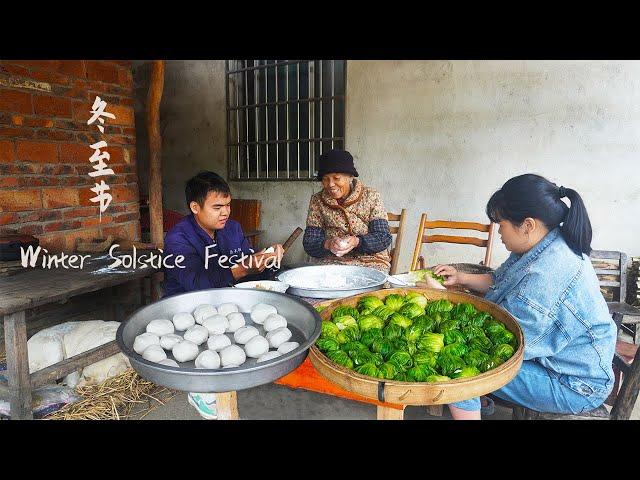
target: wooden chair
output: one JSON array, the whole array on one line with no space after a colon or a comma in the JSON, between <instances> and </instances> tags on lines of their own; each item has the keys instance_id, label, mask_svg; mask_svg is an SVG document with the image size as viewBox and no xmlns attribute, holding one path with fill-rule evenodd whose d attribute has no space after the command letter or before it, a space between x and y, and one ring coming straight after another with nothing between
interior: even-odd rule
<instances>
[{"instance_id":1,"label":"wooden chair","mask_svg":"<svg viewBox=\"0 0 640 480\"><path fill-rule=\"evenodd\" d=\"M490 267L492 252L492 247L494 231L494 223L484 224L473 222L463 222L439 220L427 221L427 213L422 213L412 261L411 270L415 270L419 268L425 268L425 263L424 258L420 256L422 244L427 243L443 243L466 244L474 245L480 247L485 248L485 255L483 265ZM488 233L488 239L483 239L475 237L444 235L439 234L435 235L428 235L424 232L430 229L440 229L471 230Z\"/></svg>"},{"instance_id":2,"label":"wooden chair","mask_svg":"<svg viewBox=\"0 0 640 480\"><path fill-rule=\"evenodd\" d=\"M397 273L399 256L406 225L406 209L403 208L400 214L396 214L389 212L387 213L388 221L391 222L398 222L398 226L390 226L390 231L392 235L396 235L395 241L391 249L391 261L390 274L394 275Z\"/></svg>"},{"instance_id":3,"label":"wooden chair","mask_svg":"<svg viewBox=\"0 0 640 480\"><path fill-rule=\"evenodd\" d=\"M629 420L640 391L640 350L637 345L628 344L624 345L625 342L618 342L617 350L614 356L613 365L616 377L622 376L622 381L619 390L617 381L611 394L605 403L612 406L611 412L603 405L589 412L574 415L570 414L560 414L539 412L501 400L493 395L489 395L497 404L513 409L512 418L516 420L599 420L605 419L616 420ZM631 358L630 354L634 349L635 353L631 361L626 361Z\"/></svg>"},{"instance_id":4,"label":"wooden chair","mask_svg":"<svg viewBox=\"0 0 640 480\"><path fill-rule=\"evenodd\" d=\"M624 252L614 251L592 250L590 257L593 265L600 282L600 286L608 306L610 312L617 324L619 324L624 331L632 336L635 344L640 344L640 330L637 325L640 323L640 309L632 306L626 303L628 261L628 257Z\"/></svg>"},{"instance_id":5,"label":"wooden chair","mask_svg":"<svg viewBox=\"0 0 640 480\"><path fill-rule=\"evenodd\" d=\"M237 199L233 198L231 202L231 213L230 218L239 222L247 239L248 239L254 249L258 249L259 237L263 230L260 230L261 216L261 201L252 199Z\"/></svg>"}]
</instances>

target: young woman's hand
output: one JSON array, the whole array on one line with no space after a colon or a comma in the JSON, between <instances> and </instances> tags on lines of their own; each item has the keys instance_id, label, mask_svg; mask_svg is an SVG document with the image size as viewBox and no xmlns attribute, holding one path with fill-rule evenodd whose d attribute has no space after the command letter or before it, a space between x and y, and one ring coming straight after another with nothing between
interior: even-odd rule
<instances>
[{"instance_id":1,"label":"young woman's hand","mask_svg":"<svg viewBox=\"0 0 640 480\"><path fill-rule=\"evenodd\" d=\"M440 275L445 277L444 286L452 286L461 284L461 274L453 266L447 265L437 265L433 270L436 275Z\"/></svg>"}]
</instances>

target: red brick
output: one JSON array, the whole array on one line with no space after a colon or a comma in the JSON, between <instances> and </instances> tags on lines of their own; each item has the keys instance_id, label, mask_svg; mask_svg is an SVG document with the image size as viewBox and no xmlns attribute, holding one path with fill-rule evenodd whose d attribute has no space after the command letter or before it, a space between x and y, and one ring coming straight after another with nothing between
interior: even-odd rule
<instances>
[{"instance_id":1,"label":"red brick","mask_svg":"<svg viewBox=\"0 0 640 480\"><path fill-rule=\"evenodd\" d=\"M21 223L28 223L40 221L41 217L41 210L37 210L39 211L32 211L24 213L20 213L18 222Z\"/></svg>"},{"instance_id":2,"label":"red brick","mask_svg":"<svg viewBox=\"0 0 640 480\"><path fill-rule=\"evenodd\" d=\"M35 139L49 140L62 141L71 141L75 140L75 134L71 132L55 130L36 130L34 134Z\"/></svg>"},{"instance_id":3,"label":"red brick","mask_svg":"<svg viewBox=\"0 0 640 480\"><path fill-rule=\"evenodd\" d=\"M133 108L119 105L108 104L106 110L106 111L115 115L116 117L115 119L105 118L105 132L109 124L133 126L134 124L134 112Z\"/></svg>"},{"instance_id":4,"label":"red brick","mask_svg":"<svg viewBox=\"0 0 640 480\"><path fill-rule=\"evenodd\" d=\"M21 161L26 161L46 163L57 163L58 159L58 144L42 142L18 141L17 146L17 158Z\"/></svg>"},{"instance_id":5,"label":"red brick","mask_svg":"<svg viewBox=\"0 0 640 480\"><path fill-rule=\"evenodd\" d=\"M49 176L56 175L67 175L75 173L73 166L69 165L61 165L41 165L41 174Z\"/></svg>"},{"instance_id":6,"label":"red brick","mask_svg":"<svg viewBox=\"0 0 640 480\"><path fill-rule=\"evenodd\" d=\"M97 226L113 223L113 217L109 216L103 214L101 219L99 215L90 218L82 219L82 227L84 228L88 227Z\"/></svg>"},{"instance_id":7,"label":"red brick","mask_svg":"<svg viewBox=\"0 0 640 480\"><path fill-rule=\"evenodd\" d=\"M89 207L84 207L74 208L70 210L65 210L63 214L63 219L69 219L85 217L92 216L96 215L97 207L93 206Z\"/></svg>"},{"instance_id":8,"label":"red brick","mask_svg":"<svg viewBox=\"0 0 640 480\"><path fill-rule=\"evenodd\" d=\"M64 235L60 234L50 234L48 235L42 235L38 237L39 245L48 250L49 253L59 253L65 250L65 239Z\"/></svg>"},{"instance_id":9,"label":"red brick","mask_svg":"<svg viewBox=\"0 0 640 480\"><path fill-rule=\"evenodd\" d=\"M27 117L23 119L24 125L28 127L37 127L52 128L54 125L54 120L47 118Z\"/></svg>"},{"instance_id":10,"label":"red brick","mask_svg":"<svg viewBox=\"0 0 640 480\"><path fill-rule=\"evenodd\" d=\"M17 187L19 182L17 177L0 177L0 188L5 187Z\"/></svg>"},{"instance_id":11,"label":"red brick","mask_svg":"<svg viewBox=\"0 0 640 480\"><path fill-rule=\"evenodd\" d=\"M56 60L16 60L14 63L18 64L26 68L33 70L46 70L55 71L58 67L60 61Z\"/></svg>"},{"instance_id":12,"label":"red brick","mask_svg":"<svg viewBox=\"0 0 640 480\"><path fill-rule=\"evenodd\" d=\"M30 224L28 225L24 225L19 227L20 234L37 236L44 232L43 227L41 224Z\"/></svg>"},{"instance_id":13,"label":"red brick","mask_svg":"<svg viewBox=\"0 0 640 480\"><path fill-rule=\"evenodd\" d=\"M71 86L67 88L61 87L54 88L54 92L58 95L66 97L80 99L84 101L89 101L89 93L87 89L86 82L79 80L74 82Z\"/></svg>"},{"instance_id":14,"label":"red brick","mask_svg":"<svg viewBox=\"0 0 640 480\"><path fill-rule=\"evenodd\" d=\"M6 163L10 162L14 162L16 159L15 151L14 142L9 140L0 140L0 163L4 162Z\"/></svg>"},{"instance_id":15,"label":"red brick","mask_svg":"<svg viewBox=\"0 0 640 480\"><path fill-rule=\"evenodd\" d=\"M130 69L119 69L118 74L118 78L119 82L118 83L122 86L128 88L126 89L131 89L133 86L133 80L132 76L131 71Z\"/></svg>"},{"instance_id":16,"label":"red brick","mask_svg":"<svg viewBox=\"0 0 640 480\"><path fill-rule=\"evenodd\" d=\"M4 128L0 128L0 136L15 138L23 138L30 139L35 137L35 133L32 129L28 128L16 127L10 128L6 128L2 127Z\"/></svg>"},{"instance_id":17,"label":"red brick","mask_svg":"<svg viewBox=\"0 0 640 480\"><path fill-rule=\"evenodd\" d=\"M0 61L0 73L11 75L24 76L29 76L29 70L23 66L12 64L10 64L6 61Z\"/></svg>"},{"instance_id":18,"label":"red brick","mask_svg":"<svg viewBox=\"0 0 640 480\"><path fill-rule=\"evenodd\" d=\"M37 81L48 83L55 83L63 85L67 85L69 82L69 76L60 74L55 72L44 70L35 70L30 73L29 77Z\"/></svg>"},{"instance_id":19,"label":"red brick","mask_svg":"<svg viewBox=\"0 0 640 480\"><path fill-rule=\"evenodd\" d=\"M23 125L24 117L20 115L12 115L12 124L16 125L21 126Z\"/></svg>"},{"instance_id":20,"label":"red brick","mask_svg":"<svg viewBox=\"0 0 640 480\"><path fill-rule=\"evenodd\" d=\"M123 133L124 135L135 136L136 134L136 129L134 128L123 128Z\"/></svg>"},{"instance_id":21,"label":"red brick","mask_svg":"<svg viewBox=\"0 0 640 480\"><path fill-rule=\"evenodd\" d=\"M118 67L103 61L86 61L87 71L87 76L90 80L99 81L106 83L119 84Z\"/></svg>"},{"instance_id":22,"label":"red brick","mask_svg":"<svg viewBox=\"0 0 640 480\"><path fill-rule=\"evenodd\" d=\"M31 94L15 90L4 89L0 89L0 111L7 112L25 113L29 114L33 113Z\"/></svg>"},{"instance_id":23,"label":"red brick","mask_svg":"<svg viewBox=\"0 0 640 480\"><path fill-rule=\"evenodd\" d=\"M49 232L67 230L74 230L82 227L82 221L73 220L75 221L61 222L60 221L54 222L50 222L43 225L44 232Z\"/></svg>"},{"instance_id":24,"label":"red brick","mask_svg":"<svg viewBox=\"0 0 640 480\"><path fill-rule=\"evenodd\" d=\"M93 178L87 175L80 175L78 176L70 176L64 177L60 179L60 184L66 186L80 187L83 188L87 186L93 187L95 183Z\"/></svg>"},{"instance_id":25,"label":"red brick","mask_svg":"<svg viewBox=\"0 0 640 480\"><path fill-rule=\"evenodd\" d=\"M125 203L129 202L138 201L138 184L131 184L124 186L116 186L112 187L110 192L113 198L113 203Z\"/></svg>"},{"instance_id":26,"label":"red brick","mask_svg":"<svg viewBox=\"0 0 640 480\"><path fill-rule=\"evenodd\" d=\"M18 215L14 213L0 213L0 225L7 225L16 223L18 220Z\"/></svg>"},{"instance_id":27,"label":"red brick","mask_svg":"<svg viewBox=\"0 0 640 480\"><path fill-rule=\"evenodd\" d=\"M101 140L109 141L102 137L99 132L96 128L94 133L82 132L75 135L77 143L82 144L90 145L96 143Z\"/></svg>"},{"instance_id":28,"label":"red brick","mask_svg":"<svg viewBox=\"0 0 640 480\"><path fill-rule=\"evenodd\" d=\"M0 193L0 212L10 212L34 210L42 208L41 194L40 190L2 190Z\"/></svg>"},{"instance_id":29,"label":"red brick","mask_svg":"<svg viewBox=\"0 0 640 480\"><path fill-rule=\"evenodd\" d=\"M91 166L91 164L89 159L95 150L90 148L89 144L75 143L64 143L60 145L60 163L86 163Z\"/></svg>"},{"instance_id":30,"label":"red brick","mask_svg":"<svg viewBox=\"0 0 640 480\"><path fill-rule=\"evenodd\" d=\"M19 181L19 186L24 187L53 186L59 185L61 179L57 177L45 176L36 176L27 175L23 176L17 177L18 183Z\"/></svg>"},{"instance_id":31,"label":"red brick","mask_svg":"<svg viewBox=\"0 0 640 480\"><path fill-rule=\"evenodd\" d=\"M84 60L61 60L58 69L59 72L68 75L82 78L86 77L86 71L85 64Z\"/></svg>"},{"instance_id":32,"label":"red brick","mask_svg":"<svg viewBox=\"0 0 640 480\"><path fill-rule=\"evenodd\" d=\"M135 137L132 137L120 135L105 135L105 140L108 144L112 144L112 143L116 144L127 145L135 145ZM105 133L107 132L105 128Z\"/></svg>"},{"instance_id":33,"label":"red brick","mask_svg":"<svg viewBox=\"0 0 640 480\"><path fill-rule=\"evenodd\" d=\"M43 210L39 212L40 216L40 221L44 221L61 220L63 217L63 212L60 210Z\"/></svg>"},{"instance_id":34,"label":"red brick","mask_svg":"<svg viewBox=\"0 0 640 480\"><path fill-rule=\"evenodd\" d=\"M102 236L99 228L91 228L93 229L80 230L72 232L64 233L64 239L65 251L75 251L76 245L78 239L89 240L96 238L100 238ZM98 211L96 207L96 216Z\"/></svg>"},{"instance_id":35,"label":"red brick","mask_svg":"<svg viewBox=\"0 0 640 480\"><path fill-rule=\"evenodd\" d=\"M44 208L57 208L74 206L79 205L79 193L78 189L72 188L55 188L51 189L43 189L43 204Z\"/></svg>"},{"instance_id":36,"label":"red brick","mask_svg":"<svg viewBox=\"0 0 640 480\"><path fill-rule=\"evenodd\" d=\"M92 101L85 101L74 100L72 103L72 115L73 119L83 122L85 124L91 117L90 113L92 104Z\"/></svg>"},{"instance_id":37,"label":"red brick","mask_svg":"<svg viewBox=\"0 0 640 480\"><path fill-rule=\"evenodd\" d=\"M36 114L58 117L72 118L72 103L70 99L51 96L39 95L34 95L34 108Z\"/></svg>"}]
</instances>

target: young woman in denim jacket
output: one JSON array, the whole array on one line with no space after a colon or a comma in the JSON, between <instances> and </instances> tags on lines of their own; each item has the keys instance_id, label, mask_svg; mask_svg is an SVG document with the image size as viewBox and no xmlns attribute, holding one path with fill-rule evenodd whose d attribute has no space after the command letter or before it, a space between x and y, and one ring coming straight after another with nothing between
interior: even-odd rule
<instances>
[{"instance_id":1,"label":"young woman in denim jacket","mask_svg":"<svg viewBox=\"0 0 640 480\"><path fill-rule=\"evenodd\" d=\"M458 272L451 266L439 265L434 272L446 277L445 285L460 285L485 294L485 298L503 307L517 319L523 331L525 340L524 362L518 374L509 384L494 392L495 396L540 412L579 413L591 410L601 405L611 391L614 379L612 364L616 340L616 328L600 290L597 277L590 261L592 230L586 209L580 196L575 190L557 186L539 175L525 174L511 179L490 198L486 210L489 218L500 225L499 230L503 244L512 254L493 274L475 275ZM480 419L481 399L475 398L449 405L454 419ZM562 200L565 196L570 200L570 208Z\"/></svg>"}]
</instances>

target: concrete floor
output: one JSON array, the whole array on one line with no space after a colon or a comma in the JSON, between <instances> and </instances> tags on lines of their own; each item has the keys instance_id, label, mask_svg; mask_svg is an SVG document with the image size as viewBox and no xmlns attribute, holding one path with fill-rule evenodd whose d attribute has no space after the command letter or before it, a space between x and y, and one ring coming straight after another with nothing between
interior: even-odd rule
<instances>
[{"instance_id":1,"label":"concrete floor","mask_svg":"<svg viewBox=\"0 0 640 480\"><path fill-rule=\"evenodd\" d=\"M376 406L303 390L297 390L274 384L268 384L259 387L238 392L238 409L241 419L252 420L376 420ZM187 393L180 393L163 406L158 407L145 416L143 420L202 420L194 408L187 401ZM405 419L416 420L442 420L451 418L445 407L445 416L441 417L430 416L424 407L408 406L405 411ZM486 418L493 420L506 420L511 418L511 412L507 409L497 406L495 414Z\"/></svg>"}]
</instances>

